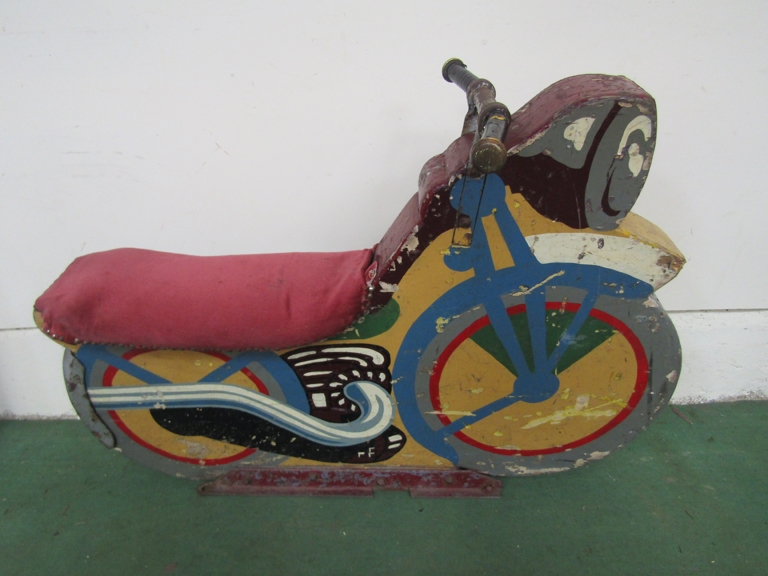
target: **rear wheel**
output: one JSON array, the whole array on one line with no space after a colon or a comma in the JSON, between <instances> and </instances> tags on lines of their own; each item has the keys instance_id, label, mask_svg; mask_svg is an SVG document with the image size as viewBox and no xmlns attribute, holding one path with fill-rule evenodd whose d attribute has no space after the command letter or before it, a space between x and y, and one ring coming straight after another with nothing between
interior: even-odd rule
<instances>
[{"instance_id":1,"label":"rear wheel","mask_svg":"<svg viewBox=\"0 0 768 576\"><path fill-rule=\"evenodd\" d=\"M160 425L149 410L96 410L99 417L115 436L116 447L126 455L142 464L172 475L201 479L214 478L235 467L259 465L276 465L287 457L200 436L178 435ZM155 350L109 347L106 352L130 364L121 364L123 370L104 360L96 359L90 366L87 383L88 389L122 386L139 386L149 384L134 367L172 383L191 383L201 381L206 376L229 361L230 357L224 353L181 350ZM283 393L270 374L255 361L235 372L221 382L252 389L284 401Z\"/></svg>"}]
</instances>

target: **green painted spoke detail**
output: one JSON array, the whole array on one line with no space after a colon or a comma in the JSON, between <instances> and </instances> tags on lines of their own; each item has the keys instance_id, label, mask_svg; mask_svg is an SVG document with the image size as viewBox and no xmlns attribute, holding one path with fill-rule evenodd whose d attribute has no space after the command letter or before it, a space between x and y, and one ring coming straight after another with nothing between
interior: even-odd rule
<instances>
[{"instance_id":1,"label":"green painted spoke detail","mask_svg":"<svg viewBox=\"0 0 768 576\"><path fill-rule=\"evenodd\" d=\"M400 308L398 303L393 297L385 306L378 310L364 316L341 334L329 339L333 340L366 339L383 333L390 329L395 323L399 317L400 313Z\"/></svg>"},{"instance_id":2,"label":"green painted spoke detail","mask_svg":"<svg viewBox=\"0 0 768 576\"><path fill-rule=\"evenodd\" d=\"M499 362L510 372L515 376L519 375L503 345L492 326L489 324L473 334L470 338ZM532 371L534 367L533 362L532 346L527 321L527 315L524 313L511 315L510 318L513 328L517 336L519 344L529 368Z\"/></svg>"},{"instance_id":3,"label":"green painted spoke detail","mask_svg":"<svg viewBox=\"0 0 768 576\"><path fill-rule=\"evenodd\" d=\"M605 342L615 333L615 329L609 325L593 317L589 316L559 361L556 369L559 374L579 361ZM566 312L562 313L556 310L547 312L548 332L548 354L552 353L560 337L565 330L575 314ZM564 324L561 317L566 315L570 317Z\"/></svg>"},{"instance_id":4,"label":"green painted spoke detail","mask_svg":"<svg viewBox=\"0 0 768 576\"><path fill-rule=\"evenodd\" d=\"M589 316L558 363L556 369L559 374L579 361L610 338L616 332L611 326L593 317ZM487 325L471 336L472 340L506 368L512 375L519 376L511 360L491 325ZM547 356L551 355L561 337L575 316L573 312L554 310L547 310L546 316L547 328ZM523 313L511 315L510 318L528 366L533 371L533 354L530 336L528 331L527 314Z\"/></svg>"}]
</instances>

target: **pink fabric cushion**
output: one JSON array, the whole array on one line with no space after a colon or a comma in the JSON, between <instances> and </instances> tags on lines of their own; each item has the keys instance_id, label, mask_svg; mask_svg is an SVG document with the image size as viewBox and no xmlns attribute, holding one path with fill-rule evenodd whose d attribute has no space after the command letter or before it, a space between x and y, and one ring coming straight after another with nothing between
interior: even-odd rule
<instances>
[{"instance_id":1,"label":"pink fabric cushion","mask_svg":"<svg viewBox=\"0 0 768 576\"><path fill-rule=\"evenodd\" d=\"M44 319L44 329L56 338L69 343L83 342L115 344L159 348L226 349L278 349L308 343L338 334L362 312L366 288L365 274L372 258L372 250L335 253L300 253L201 257L134 249L119 249L78 257L34 305Z\"/></svg>"}]
</instances>

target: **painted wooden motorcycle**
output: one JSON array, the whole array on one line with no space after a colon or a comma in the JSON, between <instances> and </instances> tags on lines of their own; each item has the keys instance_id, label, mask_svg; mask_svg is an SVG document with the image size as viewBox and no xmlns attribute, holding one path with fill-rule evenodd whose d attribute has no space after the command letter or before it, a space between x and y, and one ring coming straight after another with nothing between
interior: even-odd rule
<instances>
[{"instance_id":1,"label":"painted wooden motorcycle","mask_svg":"<svg viewBox=\"0 0 768 576\"><path fill-rule=\"evenodd\" d=\"M657 131L654 99L626 77L579 75L553 84L513 115L496 100L492 84L471 74L460 60L449 60L442 74L467 92L469 107L461 136L421 170L419 189L375 248L352 252L199 257L132 249L115 250L79 257L35 303L35 321L45 333L65 347L65 376L70 397L80 417L105 445L166 473L207 479L239 466L283 467L330 464L431 468L461 467L495 475L515 475L565 470L605 456L642 431L673 393L682 363L677 333L653 291L675 277L685 260L663 232L630 211L648 175Z\"/></svg>"}]
</instances>

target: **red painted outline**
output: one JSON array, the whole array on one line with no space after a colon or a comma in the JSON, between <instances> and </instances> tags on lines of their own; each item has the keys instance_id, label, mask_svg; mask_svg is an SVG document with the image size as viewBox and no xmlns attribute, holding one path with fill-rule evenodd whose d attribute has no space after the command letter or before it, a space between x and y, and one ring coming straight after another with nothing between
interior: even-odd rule
<instances>
[{"instance_id":1,"label":"red painted outline","mask_svg":"<svg viewBox=\"0 0 768 576\"><path fill-rule=\"evenodd\" d=\"M256 452L256 449L247 448L227 458L209 459L199 459L177 456L150 444L133 432L114 410L109 410L108 414L119 428L128 436L138 444L164 457L181 462L205 466L214 466L228 464L242 459ZM255 384L261 393L268 395L268 390L261 380L249 369L243 367L241 371ZM118 371L116 367L110 365L105 371L103 379L103 386L112 387L113 380ZM122 359L130 360L141 354L152 352L154 350L132 349L123 354ZM214 357L227 363L231 358L222 353L214 351L204 351L203 353Z\"/></svg>"},{"instance_id":2,"label":"red painted outline","mask_svg":"<svg viewBox=\"0 0 768 576\"><path fill-rule=\"evenodd\" d=\"M596 431L576 441L560 446L546 449L528 450L502 449L479 442L460 431L453 434L456 438L467 444L488 452L504 455L536 456L563 452L591 442L611 430L627 417L637 406L647 386L648 378L648 364L644 348L635 334L620 320L602 311L593 309L590 313L591 316L611 326L623 335L630 344L636 357L638 371L634 390L628 401L627 406L623 409L608 423ZM439 393L439 384L444 368L454 351L473 334L490 323L488 316L483 316L460 333L446 348L436 362L430 381L430 397L435 411L442 411ZM520 304L506 309L509 315L517 314L526 311L526 304ZM561 309L563 305L559 302L547 302L546 310ZM566 303L565 310L576 313L580 307L580 304ZM444 414L437 414L444 426L449 424L453 421Z\"/></svg>"}]
</instances>

